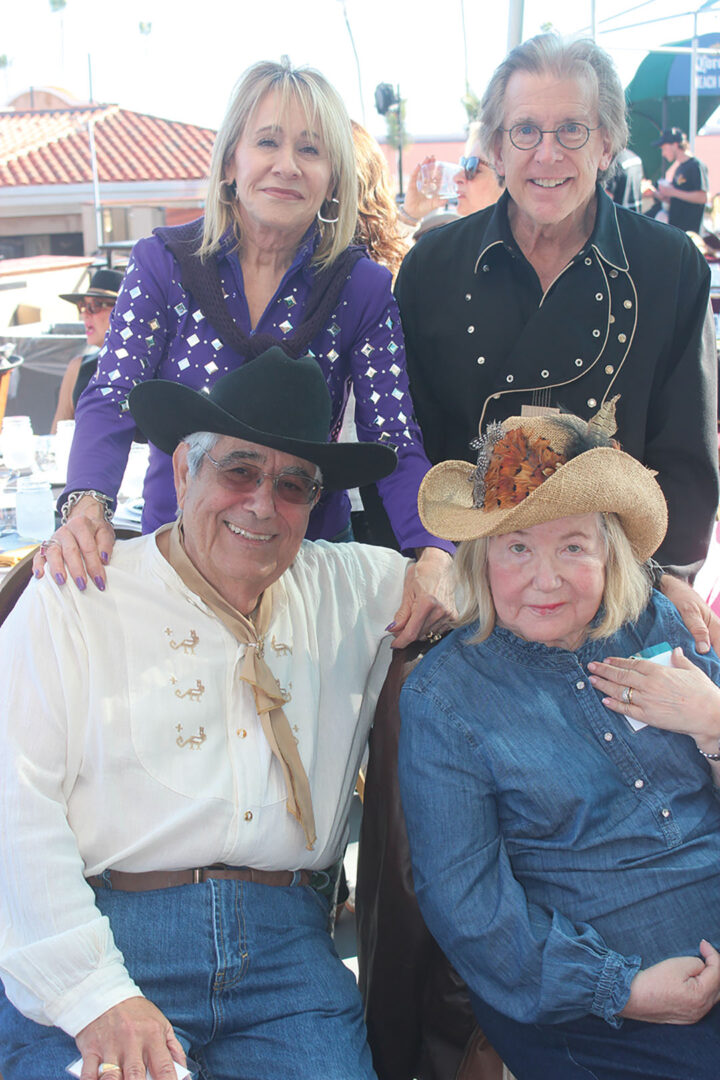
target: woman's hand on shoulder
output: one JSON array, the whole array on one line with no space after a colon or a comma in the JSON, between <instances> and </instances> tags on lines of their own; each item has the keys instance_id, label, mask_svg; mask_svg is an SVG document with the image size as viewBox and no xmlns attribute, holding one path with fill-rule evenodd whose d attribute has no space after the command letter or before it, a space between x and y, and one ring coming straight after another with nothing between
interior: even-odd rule
<instances>
[{"instance_id":1,"label":"woman's hand on shoulder","mask_svg":"<svg viewBox=\"0 0 720 1080\"><path fill-rule=\"evenodd\" d=\"M704 939L699 948L702 958L687 956L667 959L639 972L632 980L629 1000L619 1016L653 1023L692 1024L702 1019L720 999L720 954Z\"/></svg>"},{"instance_id":2,"label":"woman's hand on shoulder","mask_svg":"<svg viewBox=\"0 0 720 1080\"><path fill-rule=\"evenodd\" d=\"M421 550L417 561L409 566L406 573L401 604L391 624L393 639L392 648L398 649L422 638L432 639L436 635L440 635L448 629L456 615L450 572L452 565L452 557L442 549L429 547Z\"/></svg>"},{"instance_id":3,"label":"woman's hand on shoulder","mask_svg":"<svg viewBox=\"0 0 720 1080\"><path fill-rule=\"evenodd\" d=\"M660 579L660 590L677 609L687 629L694 639L696 648L699 653L707 653L711 647L720 655L720 620L688 583L665 572Z\"/></svg>"},{"instance_id":4,"label":"woman's hand on shoulder","mask_svg":"<svg viewBox=\"0 0 720 1080\"><path fill-rule=\"evenodd\" d=\"M105 520L103 508L100 503L90 496L85 496L72 508L66 524L60 526L36 554L33 561L33 572L35 577L42 577L46 569L61 586L70 577L82 592L87 586L89 578L101 592L105 589L106 579L104 567L108 563L115 541L115 534L111 524Z\"/></svg>"}]
</instances>

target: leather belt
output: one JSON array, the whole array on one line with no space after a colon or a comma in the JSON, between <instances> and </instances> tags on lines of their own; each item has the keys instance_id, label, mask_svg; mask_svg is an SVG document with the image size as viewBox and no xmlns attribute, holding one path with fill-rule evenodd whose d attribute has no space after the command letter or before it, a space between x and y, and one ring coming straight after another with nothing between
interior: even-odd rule
<instances>
[{"instance_id":1,"label":"leather belt","mask_svg":"<svg viewBox=\"0 0 720 1080\"><path fill-rule=\"evenodd\" d=\"M261 870L245 867L228 867L219 865L200 868L172 871L155 871L132 873L109 869L102 875L94 875L86 879L91 886L98 887L110 887L119 891L138 892L177 887L184 885L204 882L211 879L245 881L267 885L285 887L296 885L306 886L311 884L313 873L307 870L290 871L286 870L275 871Z\"/></svg>"}]
</instances>

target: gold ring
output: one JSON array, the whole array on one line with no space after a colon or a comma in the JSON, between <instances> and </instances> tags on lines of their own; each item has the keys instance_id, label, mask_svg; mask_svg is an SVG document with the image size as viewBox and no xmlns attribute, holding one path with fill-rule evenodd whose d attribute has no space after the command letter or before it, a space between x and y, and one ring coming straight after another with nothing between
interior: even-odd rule
<instances>
[{"instance_id":1,"label":"gold ring","mask_svg":"<svg viewBox=\"0 0 720 1080\"><path fill-rule=\"evenodd\" d=\"M115 1072L122 1073L122 1069L118 1064L103 1062L98 1065L98 1076L102 1076L106 1073L111 1072Z\"/></svg>"},{"instance_id":2,"label":"gold ring","mask_svg":"<svg viewBox=\"0 0 720 1080\"><path fill-rule=\"evenodd\" d=\"M623 690L621 697L621 700L626 704L632 706L633 691L633 687L626 686Z\"/></svg>"}]
</instances>

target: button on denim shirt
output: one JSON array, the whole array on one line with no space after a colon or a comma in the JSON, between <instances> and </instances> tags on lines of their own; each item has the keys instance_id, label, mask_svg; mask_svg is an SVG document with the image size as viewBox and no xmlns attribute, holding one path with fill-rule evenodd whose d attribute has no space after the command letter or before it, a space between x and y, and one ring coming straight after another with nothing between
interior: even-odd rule
<instances>
[{"instance_id":1,"label":"button on denim shirt","mask_svg":"<svg viewBox=\"0 0 720 1080\"><path fill-rule=\"evenodd\" d=\"M593 1013L617 1027L636 971L673 955L696 955L703 936L720 948L720 801L708 766L690 737L647 726L635 732L624 717L607 709L588 679L587 662L613 656L629 656L664 640L682 650L719 684L720 664L715 654L700 657L674 608L657 592L638 622L601 641L587 641L576 653L522 640L508 630L496 628L484 643L471 644L477 624L454 631L411 673L401 696L400 779L418 901L428 927L473 993L504 1014L524 1023L560 1023Z\"/></svg>"}]
</instances>

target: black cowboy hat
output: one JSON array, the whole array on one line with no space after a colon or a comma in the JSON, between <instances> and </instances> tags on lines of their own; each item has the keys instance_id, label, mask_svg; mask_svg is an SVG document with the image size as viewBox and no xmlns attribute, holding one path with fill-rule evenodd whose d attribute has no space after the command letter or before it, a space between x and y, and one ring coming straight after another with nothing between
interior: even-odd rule
<instances>
[{"instance_id":1,"label":"black cowboy hat","mask_svg":"<svg viewBox=\"0 0 720 1080\"><path fill-rule=\"evenodd\" d=\"M123 277L123 272L107 268L95 271L91 278L88 288L84 291L67 294L60 294L60 298L76 304L88 297L94 297L107 300L116 300Z\"/></svg>"},{"instance_id":2,"label":"black cowboy hat","mask_svg":"<svg viewBox=\"0 0 720 1080\"><path fill-rule=\"evenodd\" d=\"M245 440L299 457L321 467L325 489L342 489L372 483L390 474L396 466L396 452L388 446L375 443L342 443L328 442L331 419L331 399L321 368L311 356L292 360L276 345L239 368L218 379L208 394L168 380L153 380L138 384L129 395L130 410L139 428L154 445L170 455L186 436L197 431L207 431Z\"/></svg>"}]
</instances>

